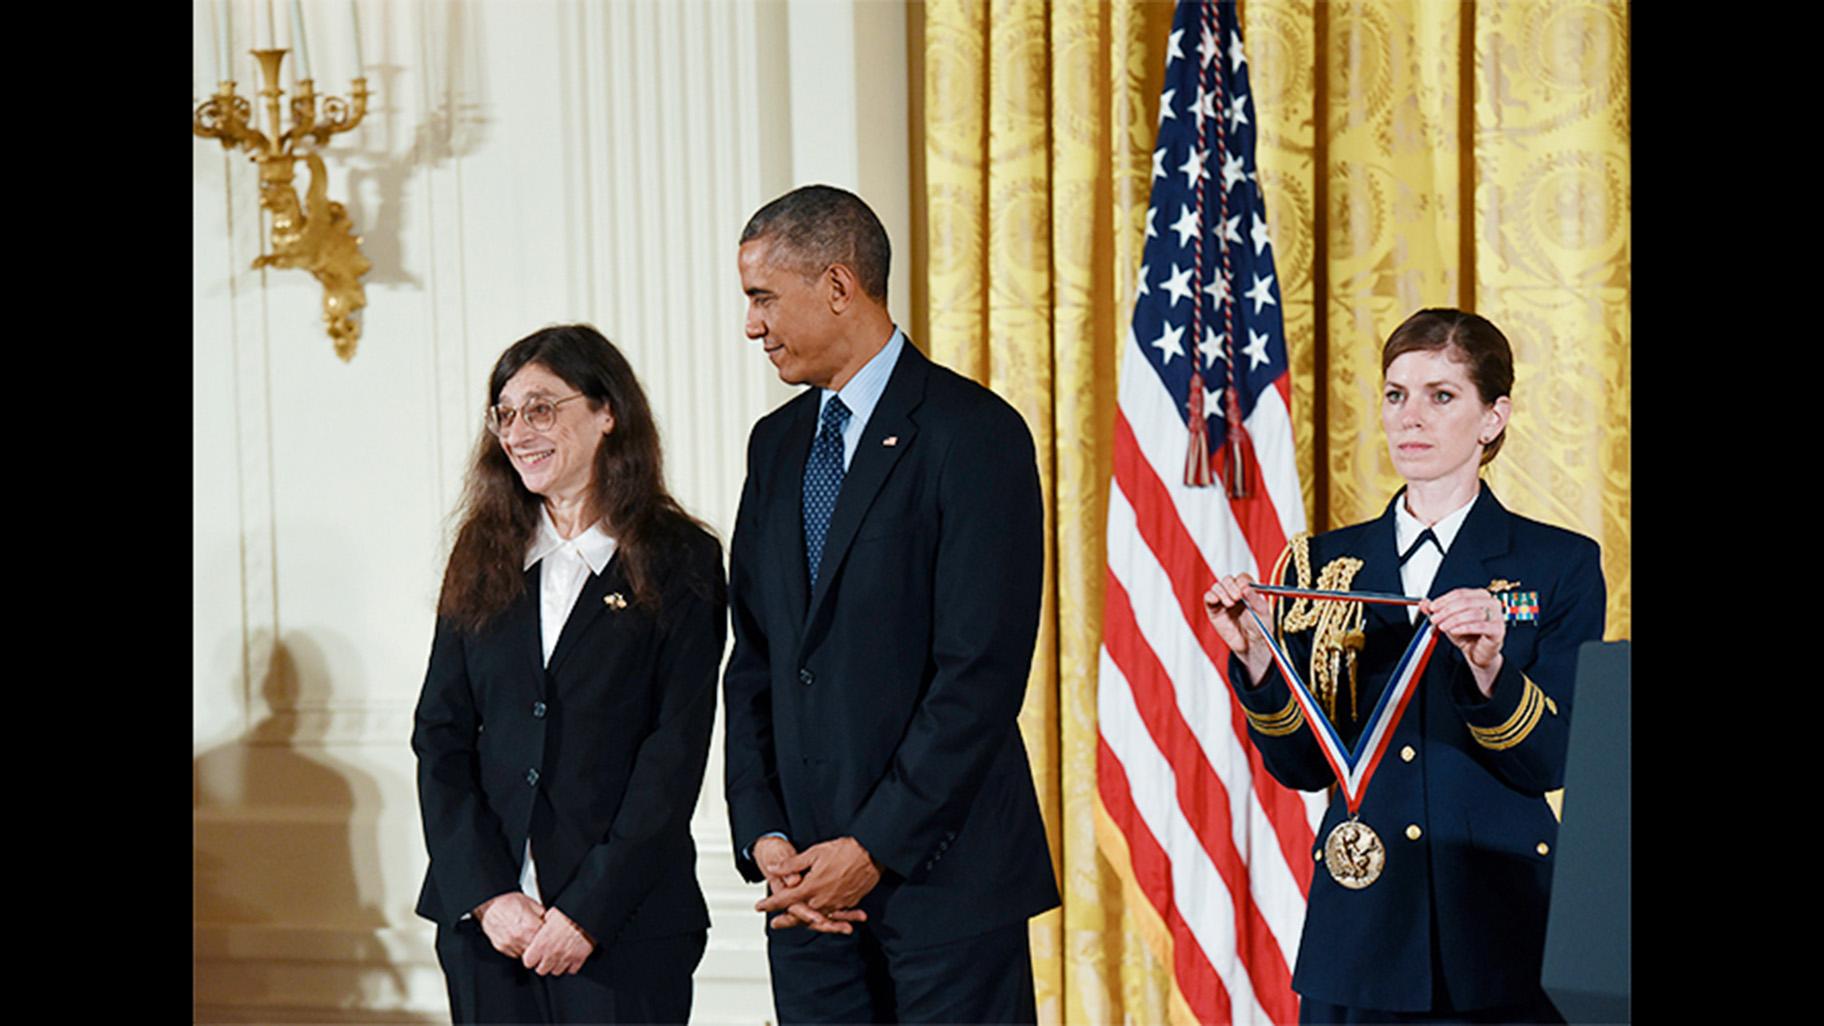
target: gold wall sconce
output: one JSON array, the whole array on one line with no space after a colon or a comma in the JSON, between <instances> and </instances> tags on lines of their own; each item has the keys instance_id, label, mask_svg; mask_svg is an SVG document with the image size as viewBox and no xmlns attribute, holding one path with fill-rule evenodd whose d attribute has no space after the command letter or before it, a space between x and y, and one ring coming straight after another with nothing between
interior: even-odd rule
<instances>
[{"instance_id":1,"label":"gold wall sconce","mask_svg":"<svg viewBox=\"0 0 1824 1026\"><path fill-rule=\"evenodd\" d=\"M253 268L299 268L309 271L324 286L323 320L338 357L347 362L354 354L361 330L355 314L367 304L360 278L371 268L343 204L329 199L326 167L318 151L334 135L354 130L364 119L369 95L360 57L359 25L354 23L357 74L352 78L348 98L315 94L303 32L301 6L293 0L293 40L299 43L300 76L289 104L291 126L282 131L280 69L289 49L273 46L249 51L259 63L267 131L258 129L250 100L237 95L228 56L232 51L232 27L224 17L222 45L218 53L218 91L194 109L193 134L219 141L225 150L244 149L259 167L260 206L271 214L269 251L254 259ZM294 187L294 164L304 160L311 176L302 202ZM268 41L272 41L270 4L268 0Z\"/></svg>"}]
</instances>

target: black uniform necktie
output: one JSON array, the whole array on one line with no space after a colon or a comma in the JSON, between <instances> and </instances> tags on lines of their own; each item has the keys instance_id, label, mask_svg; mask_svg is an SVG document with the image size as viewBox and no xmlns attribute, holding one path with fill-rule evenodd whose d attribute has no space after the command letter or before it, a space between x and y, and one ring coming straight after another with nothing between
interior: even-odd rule
<instances>
[{"instance_id":1,"label":"black uniform necktie","mask_svg":"<svg viewBox=\"0 0 1824 1026\"><path fill-rule=\"evenodd\" d=\"M1400 565L1404 565L1425 542L1430 541L1442 555L1443 551L1441 544L1431 528L1427 527L1421 533L1399 558Z\"/></svg>"}]
</instances>

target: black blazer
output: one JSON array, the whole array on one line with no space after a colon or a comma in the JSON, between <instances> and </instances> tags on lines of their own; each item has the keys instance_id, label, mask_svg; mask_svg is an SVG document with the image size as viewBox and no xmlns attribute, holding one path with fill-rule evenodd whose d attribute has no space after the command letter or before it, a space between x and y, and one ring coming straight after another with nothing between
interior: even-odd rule
<instances>
[{"instance_id":1,"label":"black blazer","mask_svg":"<svg viewBox=\"0 0 1824 1026\"><path fill-rule=\"evenodd\" d=\"M1042 504L1032 436L1016 411L987 389L932 363L907 342L857 445L830 522L818 581L809 583L802 533L802 479L819 412L818 389L809 389L757 423L751 434L745 483L731 549L730 595L735 644L726 672L728 805L738 868L752 882L764 879L743 850L768 831L784 832L798 848L852 834L885 869L882 883L860 903L877 935L923 945L1022 920L1059 903L1027 755L1017 725L1038 627L1043 567Z\"/></svg>"},{"instance_id":2,"label":"black blazer","mask_svg":"<svg viewBox=\"0 0 1824 1026\"><path fill-rule=\"evenodd\" d=\"M1484 701L1458 648L1441 636L1363 800L1359 819L1375 830L1387 852L1382 877L1361 890L1347 890L1330 877L1320 858L1324 841L1346 814L1345 801L1334 796L1315 839L1314 868L1293 987L1306 996L1342 1005L1385 1010L1472 1009L1532 1001L1538 992L1557 820L1543 795L1562 786L1578 648L1602 636L1605 600L1598 545L1589 538L1507 512L1485 484L1435 576L1430 596L1507 580L1514 589L1538 593L1537 620L1509 623L1493 694ZM1292 697L1281 673L1272 668L1257 689L1235 689L1250 718L1250 734L1271 774L1289 787L1318 791L1335 781L1306 722L1286 714ZM1310 547L1312 573L1340 555L1363 559L1353 590L1401 592L1392 502L1380 518L1313 537ZM1358 663L1358 706L1365 719L1415 632L1404 607L1369 605ZM1287 634L1287 654L1307 679L1311 633ZM1335 723L1347 744L1354 744L1362 723L1349 717L1344 686ZM1230 657L1231 684L1248 680L1238 660Z\"/></svg>"},{"instance_id":3,"label":"black blazer","mask_svg":"<svg viewBox=\"0 0 1824 1026\"><path fill-rule=\"evenodd\" d=\"M699 528L679 528L679 538L660 557L661 616L635 603L618 551L601 575L590 575L545 666L540 641L540 563L525 573L525 592L477 635L438 620L413 734L421 809L430 862L416 912L448 927L493 895L516 890L525 842L530 835L545 905L558 907L606 948L615 942L707 928L707 910L697 880L689 821L701 787L714 718L716 672L724 645L726 597L719 543Z\"/></svg>"}]
</instances>

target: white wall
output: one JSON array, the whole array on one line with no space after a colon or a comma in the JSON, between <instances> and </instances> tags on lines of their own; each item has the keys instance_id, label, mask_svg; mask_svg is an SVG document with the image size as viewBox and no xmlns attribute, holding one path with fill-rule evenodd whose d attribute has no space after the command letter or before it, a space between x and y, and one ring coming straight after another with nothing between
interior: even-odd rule
<instances>
[{"instance_id":1,"label":"white wall","mask_svg":"<svg viewBox=\"0 0 1824 1026\"><path fill-rule=\"evenodd\" d=\"M738 497L747 427L791 394L744 337L734 243L748 213L805 180L853 187L877 207L899 251L891 298L904 317L909 229L904 11L896 4L839 0L467 0L359 0L372 103L364 126L327 147L332 197L345 201L371 261L362 341L351 364L338 361L320 327L320 288L304 271L250 271L263 234L253 164L207 140L193 140L195 994L199 1021L448 1017L428 924L411 913L425 863L408 742L450 522L493 359L512 341L549 322L588 320L621 345L642 377L663 430L673 492L727 538ZM720 793L719 737L696 821L702 878L717 923L698 980L698 1021L758 1022L772 1017L754 890L734 875ZM344 1L305 3L318 91L345 94L350 65ZM221 4L194 3L196 99L213 90ZM233 19L243 54L257 7L237 0ZM288 43L287 0L277 0L280 45ZM236 77L248 96L253 62L243 56Z\"/></svg>"}]
</instances>

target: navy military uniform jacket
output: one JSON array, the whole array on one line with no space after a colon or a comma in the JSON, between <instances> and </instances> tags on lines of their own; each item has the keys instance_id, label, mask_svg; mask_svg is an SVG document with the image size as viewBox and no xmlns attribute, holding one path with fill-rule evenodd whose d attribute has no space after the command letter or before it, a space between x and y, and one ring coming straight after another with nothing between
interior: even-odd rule
<instances>
[{"instance_id":1,"label":"navy military uniform jacket","mask_svg":"<svg viewBox=\"0 0 1824 1026\"><path fill-rule=\"evenodd\" d=\"M1304 996L1353 1007L1405 1011L1484 1008L1524 1001L1538 992L1557 817L1543 796L1562 785L1577 650L1602 635L1605 597L1597 543L1583 536L1509 513L1485 485L1433 579L1430 598L1461 587L1485 588L1499 578L1538 595L1537 622L1509 622L1493 694L1484 701L1460 651L1442 635L1362 801L1358 817L1378 834L1386 851L1382 876L1360 891L1344 888L1323 868L1323 841L1348 812L1336 792L1317 835L1313 878L1292 986ZM1229 677L1250 719L1250 734L1271 774L1289 787L1313 791L1334 784L1334 776L1276 667L1252 690L1240 661L1231 657ZM1350 587L1362 591L1401 592L1393 503L1379 518L1311 538L1311 573L1341 555L1364 560ZM1365 720L1416 630L1403 606L1368 605L1357 669L1357 707ZM1351 747L1363 726L1349 715L1346 677L1338 686L1336 728ZM1290 663L1309 680L1310 630L1285 635Z\"/></svg>"}]
</instances>

